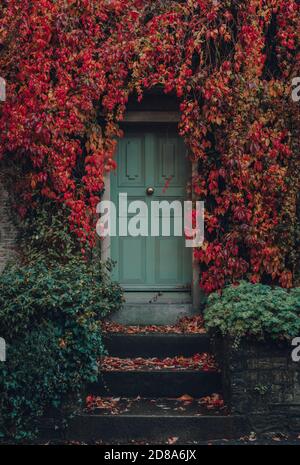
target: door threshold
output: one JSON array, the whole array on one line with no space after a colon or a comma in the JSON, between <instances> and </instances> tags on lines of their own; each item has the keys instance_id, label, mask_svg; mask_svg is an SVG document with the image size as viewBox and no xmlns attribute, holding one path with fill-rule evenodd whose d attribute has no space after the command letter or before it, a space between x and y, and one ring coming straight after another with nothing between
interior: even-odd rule
<instances>
[{"instance_id":1,"label":"door threshold","mask_svg":"<svg viewBox=\"0 0 300 465\"><path fill-rule=\"evenodd\" d=\"M109 317L110 320L123 325L171 325L176 324L177 321L183 317L193 316L195 313L193 310L191 303L178 303L172 302L171 304L165 303L126 303L117 313L112 313Z\"/></svg>"},{"instance_id":2,"label":"door threshold","mask_svg":"<svg viewBox=\"0 0 300 465\"><path fill-rule=\"evenodd\" d=\"M125 291L124 298L125 296L125 304L187 304L192 304L192 298L190 290L185 292L175 291L140 291L136 292L132 291Z\"/></svg>"}]
</instances>

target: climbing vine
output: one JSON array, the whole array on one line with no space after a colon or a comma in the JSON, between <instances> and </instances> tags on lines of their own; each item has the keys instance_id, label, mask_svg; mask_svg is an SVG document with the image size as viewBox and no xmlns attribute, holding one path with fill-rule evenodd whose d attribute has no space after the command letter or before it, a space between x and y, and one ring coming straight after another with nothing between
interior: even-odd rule
<instances>
[{"instance_id":1,"label":"climbing vine","mask_svg":"<svg viewBox=\"0 0 300 465\"><path fill-rule=\"evenodd\" d=\"M193 177L193 189L198 198L206 202L206 235L203 247L194 251L201 267L200 285L207 293L246 277L253 282L263 281L280 283L284 287L293 286L297 264L297 197L299 190L299 105L291 100L292 77L300 75L300 6L297 0L188 0L184 1L112 0L39 0L6 0L0 5L0 75L7 81L7 100L0 105L0 155L3 165L13 163L18 167L11 179L19 198L18 213L23 218L36 207L40 198L46 198L66 209L71 232L76 234L84 248L95 246L95 210L104 188L104 175L115 168L114 155L118 138L122 136L120 126L130 94L134 94L141 101L146 90L159 86L164 92L176 94L180 102L181 119L179 129L185 140L191 158L198 166L198 174Z\"/></svg>"}]
</instances>

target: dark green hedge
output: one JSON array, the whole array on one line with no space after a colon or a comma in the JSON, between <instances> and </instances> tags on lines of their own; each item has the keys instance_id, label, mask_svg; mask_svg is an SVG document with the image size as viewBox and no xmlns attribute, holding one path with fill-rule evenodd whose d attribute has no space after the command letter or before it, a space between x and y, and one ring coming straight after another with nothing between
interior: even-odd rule
<instances>
[{"instance_id":1,"label":"dark green hedge","mask_svg":"<svg viewBox=\"0 0 300 465\"><path fill-rule=\"evenodd\" d=\"M99 323L101 318L120 307L122 300L122 291L118 285L111 282L106 265L90 264L79 258L67 264L50 265L42 261L34 264L9 266L0 277L0 336L6 339L7 347L7 361L0 363L0 407L1 411L0 434L6 437L13 437L17 439L30 438L36 433L38 420L49 407L66 408L79 400L85 385L97 379L97 360L104 352Z\"/></svg>"}]
</instances>

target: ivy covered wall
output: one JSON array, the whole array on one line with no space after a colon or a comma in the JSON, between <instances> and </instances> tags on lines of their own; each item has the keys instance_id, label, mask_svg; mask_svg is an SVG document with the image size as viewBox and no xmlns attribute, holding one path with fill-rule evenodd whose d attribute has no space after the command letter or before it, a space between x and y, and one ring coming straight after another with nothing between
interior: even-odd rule
<instances>
[{"instance_id":1,"label":"ivy covered wall","mask_svg":"<svg viewBox=\"0 0 300 465\"><path fill-rule=\"evenodd\" d=\"M199 170L193 181L193 187L199 199L206 202L206 229L203 247L194 251L201 269L199 285L208 293L241 279L293 287L298 267L297 222L296 206L300 182L299 169L299 150L295 148L299 125L299 104L291 101L292 79L300 75L300 6L297 0L189 0L185 1L111 0L103 1L65 0L10 0L0 5L0 75L7 81L7 100L0 104L0 156L4 163L14 163L17 168L11 175L11 181L18 196L17 208L21 219L26 219L46 199L65 210L70 233L75 233L83 252L95 245L95 208L103 192L105 175L116 167L114 155L129 97L133 94L141 101L146 90L159 86L166 93L176 93L180 103L181 120L179 130L187 145L191 159L198 164Z\"/></svg>"},{"instance_id":2,"label":"ivy covered wall","mask_svg":"<svg viewBox=\"0 0 300 465\"><path fill-rule=\"evenodd\" d=\"M17 245L16 240L17 232L14 224L12 218L11 204L10 203L9 195L6 189L3 180L3 178L0 174L0 272L2 272L7 262L12 258L16 256L16 251Z\"/></svg>"}]
</instances>

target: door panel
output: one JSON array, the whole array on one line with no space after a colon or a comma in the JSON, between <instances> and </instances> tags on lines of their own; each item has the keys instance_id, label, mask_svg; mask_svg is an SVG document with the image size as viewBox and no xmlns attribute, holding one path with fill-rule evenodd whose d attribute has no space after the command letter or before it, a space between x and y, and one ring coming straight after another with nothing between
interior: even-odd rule
<instances>
[{"instance_id":1,"label":"door panel","mask_svg":"<svg viewBox=\"0 0 300 465\"><path fill-rule=\"evenodd\" d=\"M118 262L119 276L118 280L123 283L127 283L131 285L142 285L147 281L146 268L146 263L145 259L146 253L146 237L123 237L118 242L119 249L118 252L119 261Z\"/></svg>"},{"instance_id":2,"label":"door panel","mask_svg":"<svg viewBox=\"0 0 300 465\"><path fill-rule=\"evenodd\" d=\"M164 238L159 238L159 240L155 241L155 268L156 276L155 274L156 281L162 284L175 285L182 282L182 273L183 269L182 262L182 253L180 249L181 245L181 241L174 237L166 237Z\"/></svg>"},{"instance_id":3,"label":"door panel","mask_svg":"<svg viewBox=\"0 0 300 465\"><path fill-rule=\"evenodd\" d=\"M184 144L181 138L177 136L169 137L158 136L156 140L156 148L154 156L155 158L155 183L157 187L164 187L167 192L168 187L180 187L181 189L186 187L188 168L188 163L185 156L185 152L186 152Z\"/></svg>"},{"instance_id":4,"label":"door panel","mask_svg":"<svg viewBox=\"0 0 300 465\"><path fill-rule=\"evenodd\" d=\"M185 156L186 150L182 140L176 133L166 134L162 131L143 133L134 132L128 133L119 143L117 155L117 174L112 174L111 183L111 198L119 208L119 193L127 193L128 201L141 200L147 203L148 209L148 237L119 237L111 238L111 257L117 263L113 273L113 278L119 282L126 290L181 290L191 285L192 275L192 258L191 249L185 247L185 239L183 235L177 237L174 233L174 214L171 209L170 237L162 237L160 224L159 236L151 238L151 201L159 201L166 200L170 202L178 199L181 203L186 197L186 184L190 174L190 168ZM146 191L147 187L153 187L155 193L151 196L147 196ZM162 220L163 212L159 211L157 220ZM128 214L128 221L136 214Z\"/></svg>"},{"instance_id":5,"label":"door panel","mask_svg":"<svg viewBox=\"0 0 300 465\"><path fill-rule=\"evenodd\" d=\"M144 187L145 183L145 138L141 136L127 138L121 141L119 145L119 155L118 159L119 163L118 174L118 187Z\"/></svg>"}]
</instances>

